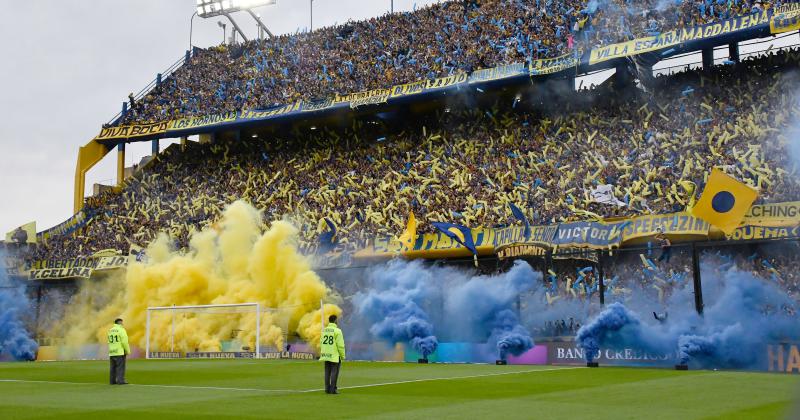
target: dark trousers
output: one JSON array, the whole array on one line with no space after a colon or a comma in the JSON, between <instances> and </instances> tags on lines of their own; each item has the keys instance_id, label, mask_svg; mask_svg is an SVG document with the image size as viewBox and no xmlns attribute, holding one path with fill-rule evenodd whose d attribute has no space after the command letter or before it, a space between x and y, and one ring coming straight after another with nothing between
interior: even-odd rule
<instances>
[{"instance_id":1,"label":"dark trousers","mask_svg":"<svg viewBox=\"0 0 800 420\"><path fill-rule=\"evenodd\" d=\"M126 357L124 354L119 356L110 356L110 385L121 384L125 383Z\"/></svg>"},{"instance_id":2,"label":"dark trousers","mask_svg":"<svg viewBox=\"0 0 800 420\"><path fill-rule=\"evenodd\" d=\"M669 263L671 256L671 247L664 247L660 256L657 261L659 262L664 261L667 263Z\"/></svg>"},{"instance_id":3,"label":"dark trousers","mask_svg":"<svg viewBox=\"0 0 800 420\"><path fill-rule=\"evenodd\" d=\"M337 385L340 368L340 363L326 361L324 362L325 368L325 383L326 393L336 392L337 388Z\"/></svg>"}]
</instances>

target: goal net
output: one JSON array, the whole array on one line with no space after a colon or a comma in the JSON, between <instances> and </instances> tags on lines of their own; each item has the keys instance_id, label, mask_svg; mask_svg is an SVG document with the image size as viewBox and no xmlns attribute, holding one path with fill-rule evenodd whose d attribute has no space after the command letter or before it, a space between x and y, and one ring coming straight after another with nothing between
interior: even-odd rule
<instances>
[{"instance_id":1,"label":"goal net","mask_svg":"<svg viewBox=\"0 0 800 420\"><path fill-rule=\"evenodd\" d=\"M162 358L260 358L266 354L285 351L288 338L290 312L285 308L273 308L265 307L258 303L241 303L236 304L148 307L146 323L146 355L147 359Z\"/></svg>"}]
</instances>

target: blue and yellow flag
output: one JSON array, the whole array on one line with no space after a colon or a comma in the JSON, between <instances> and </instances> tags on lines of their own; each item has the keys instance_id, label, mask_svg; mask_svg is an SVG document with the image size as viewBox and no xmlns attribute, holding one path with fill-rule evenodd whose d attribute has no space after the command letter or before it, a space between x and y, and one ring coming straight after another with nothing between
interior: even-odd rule
<instances>
[{"instance_id":1,"label":"blue and yellow flag","mask_svg":"<svg viewBox=\"0 0 800 420\"><path fill-rule=\"evenodd\" d=\"M456 224L441 222L432 222L433 226L447 236L451 238L466 248L476 256L478 253L473 240L471 230L470 228Z\"/></svg>"},{"instance_id":2,"label":"blue and yellow flag","mask_svg":"<svg viewBox=\"0 0 800 420\"><path fill-rule=\"evenodd\" d=\"M414 213L410 212L406 228L405 230L399 238L399 240L408 250L412 249L416 240L417 232L417 224Z\"/></svg>"},{"instance_id":3,"label":"blue and yellow flag","mask_svg":"<svg viewBox=\"0 0 800 420\"><path fill-rule=\"evenodd\" d=\"M509 203L510 208L513 215L524 224L525 228L524 233L525 241L529 240L531 232L530 224L523 212L513 203Z\"/></svg>"},{"instance_id":4,"label":"blue and yellow flag","mask_svg":"<svg viewBox=\"0 0 800 420\"><path fill-rule=\"evenodd\" d=\"M757 197L759 193L754 189L736 180L715 167L708 179L704 190L700 198L693 208L691 213L695 217L700 218L717 227L727 234L732 234L739 225Z\"/></svg>"}]
</instances>

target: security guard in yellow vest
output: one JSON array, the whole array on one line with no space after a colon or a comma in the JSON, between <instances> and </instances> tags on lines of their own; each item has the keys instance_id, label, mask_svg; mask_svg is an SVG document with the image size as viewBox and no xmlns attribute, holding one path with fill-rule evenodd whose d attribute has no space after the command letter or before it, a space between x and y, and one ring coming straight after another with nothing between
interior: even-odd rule
<instances>
[{"instance_id":1,"label":"security guard in yellow vest","mask_svg":"<svg viewBox=\"0 0 800 420\"><path fill-rule=\"evenodd\" d=\"M320 341L320 361L324 361L325 365L325 383L326 393L331 394L338 394L337 385L341 362L345 359L345 346L342 332L335 323L337 320L337 315L330 315L328 324L323 330Z\"/></svg>"},{"instance_id":2,"label":"security guard in yellow vest","mask_svg":"<svg viewBox=\"0 0 800 420\"><path fill-rule=\"evenodd\" d=\"M131 353L129 345L127 333L123 325L123 320L118 318L109 330L107 335L109 348L110 364L110 385L126 385L125 377L126 355Z\"/></svg>"}]
</instances>

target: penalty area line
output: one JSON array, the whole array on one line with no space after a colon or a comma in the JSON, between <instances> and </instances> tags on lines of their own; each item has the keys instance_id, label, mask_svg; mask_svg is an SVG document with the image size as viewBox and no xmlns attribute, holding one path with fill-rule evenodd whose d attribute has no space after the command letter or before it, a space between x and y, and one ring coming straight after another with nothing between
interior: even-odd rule
<instances>
[{"instance_id":1,"label":"penalty area line","mask_svg":"<svg viewBox=\"0 0 800 420\"><path fill-rule=\"evenodd\" d=\"M535 373L576 369L584 369L584 367L577 367L569 367L545 369L535 369L518 371L494 373L462 376L450 377L428 378L380 383L360 385L356 385L339 387L339 389L351 389L366 388L384 386L403 384L436 381L456 380L478 378L518 374ZM323 391L325 389L311 389L313 390L296 391L302 393L307 393Z\"/></svg>"}]
</instances>

